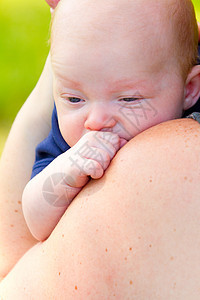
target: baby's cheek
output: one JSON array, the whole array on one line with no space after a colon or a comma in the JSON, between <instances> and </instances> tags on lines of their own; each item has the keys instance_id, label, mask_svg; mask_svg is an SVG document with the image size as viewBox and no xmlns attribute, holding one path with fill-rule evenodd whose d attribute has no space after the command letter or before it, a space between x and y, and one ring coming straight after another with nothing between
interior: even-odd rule
<instances>
[{"instance_id":1,"label":"baby's cheek","mask_svg":"<svg viewBox=\"0 0 200 300\"><path fill-rule=\"evenodd\" d=\"M82 132L78 125L72 126L72 124L68 123L64 125L66 126L61 126L62 128L60 130L63 137L66 143L71 147L72 147L79 141L82 136Z\"/></svg>"},{"instance_id":2,"label":"baby's cheek","mask_svg":"<svg viewBox=\"0 0 200 300\"><path fill-rule=\"evenodd\" d=\"M135 125L133 137L140 133L156 125L169 120L169 115L162 111L163 112L159 112L159 110L155 110L153 113L149 112L145 115L141 113L138 118L137 121L138 122L133 125Z\"/></svg>"}]
</instances>

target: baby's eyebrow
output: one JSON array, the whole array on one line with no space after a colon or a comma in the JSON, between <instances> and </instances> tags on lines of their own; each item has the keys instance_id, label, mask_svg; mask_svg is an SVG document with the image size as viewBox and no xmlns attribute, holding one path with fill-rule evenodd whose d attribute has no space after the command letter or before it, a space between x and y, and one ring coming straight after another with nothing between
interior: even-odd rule
<instances>
[{"instance_id":1,"label":"baby's eyebrow","mask_svg":"<svg viewBox=\"0 0 200 300\"><path fill-rule=\"evenodd\" d=\"M131 80L128 78L124 78L119 80L114 81L108 85L108 87L109 91L113 93L118 91L122 89L138 89L140 87L145 87L147 85L147 81L145 80Z\"/></svg>"},{"instance_id":2,"label":"baby's eyebrow","mask_svg":"<svg viewBox=\"0 0 200 300\"><path fill-rule=\"evenodd\" d=\"M104 89L105 89L107 93L113 93L113 94L123 90L133 89L139 91L137 90L145 88L150 85L149 84L147 80L143 79L138 80L138 79L132 80L134 79L126 78L121 78L121 79L108 82L105 81ZM72 89L75 90L81 90L84 88L80 82L74 80L60 74L56 74L59 76L59 81L61 81L63 86L63 87L67 87Z\"/></svg>"},{"instance_id":3,"label":"baby's eyebrow","mask_svg":"<svg viewBox=\"0 0 200 300\"><path fill-rule=\"evenodd\" d=\"M78 82L68 78L67 77L60 74L57 74L59 79L59 81L60 81L63 83L64 87L65 85L75 90L80 90L82 85L80 85L82 84Z\"/></svg>"}]
</instances>

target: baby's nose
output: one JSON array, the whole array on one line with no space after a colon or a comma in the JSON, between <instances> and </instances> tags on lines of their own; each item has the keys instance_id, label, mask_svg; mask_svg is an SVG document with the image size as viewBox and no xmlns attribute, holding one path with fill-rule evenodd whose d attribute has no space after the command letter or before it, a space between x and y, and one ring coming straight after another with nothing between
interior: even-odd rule
<instances>
[{"instance_id":1,"label":"baby's nose","mask_svg":"<svg viewBox=\"0 0 200 300\"><path fill-rule=\"evenodd\" d=\"M108 128L108 129L114 127L114 126L116 123L114 117L109 108L104 105L98 104L100 105L94 105L89 112L87 116L87 118L84 125L86 129L91 130L100 131L100 130Z\"/></svg>"}]
</instances>

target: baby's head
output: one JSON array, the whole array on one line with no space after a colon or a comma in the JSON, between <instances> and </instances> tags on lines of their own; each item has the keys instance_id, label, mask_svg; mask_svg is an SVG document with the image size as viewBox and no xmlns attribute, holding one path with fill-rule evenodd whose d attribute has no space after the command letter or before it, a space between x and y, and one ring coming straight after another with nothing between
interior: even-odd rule
<instances>
[{"instance_id":1,"label":"baby's head","mask_svg":"<svg viewBox=\"0 0 200 300\"><path fill-rule=\"evenodd\" d=\"M51 46L52 64L54 76L54 94L60 129L63 136L67 143L72 146L87 132L91 130L112 131L128 141L142 131L154 125L164 121L181 117L184 110L194 105L200 95L200 67L196 66L198 35L197 26L193 8L190 0L137 0L133 1L127 0L61 0L55 12L52 27Z\"/></svg>"}]
</instances>

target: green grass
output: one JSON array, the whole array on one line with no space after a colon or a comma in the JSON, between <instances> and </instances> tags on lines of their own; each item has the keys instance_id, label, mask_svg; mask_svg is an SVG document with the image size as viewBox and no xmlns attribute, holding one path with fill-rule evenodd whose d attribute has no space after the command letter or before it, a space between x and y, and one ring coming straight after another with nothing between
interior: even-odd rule
<instances>
[{"instance_id":1,"label":"green grass","mask_svg":"<svg viewBox=\"0 0 200 300\"><path fill-rule=\"evenodd\" d=\"M48 6L44 0L0 0L0 153L10 126L14 119L17 112L30 93L37 81L42 70L49 48L48 42L49 36L49 29L50 15ZM200 21L200 0L193 0L196 9L198 21Z\"/></svg>"}]
</instances>

